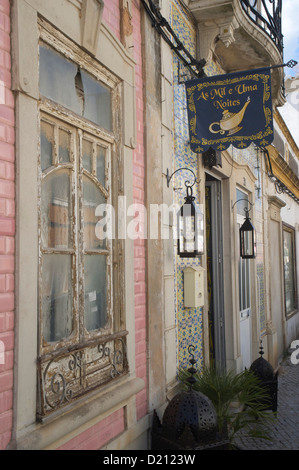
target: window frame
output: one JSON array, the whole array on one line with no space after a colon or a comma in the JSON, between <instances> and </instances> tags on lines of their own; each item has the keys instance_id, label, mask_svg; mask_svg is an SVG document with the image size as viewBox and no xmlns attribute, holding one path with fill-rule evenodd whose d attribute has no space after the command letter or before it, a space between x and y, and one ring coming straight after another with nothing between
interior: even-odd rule
<instances>
[{"instance_id":1,"label":"window frame","mask_svg":"<svg viewBox=\"0 0 299 470\"><path fill-rule=\"evenodd\" d=\"M283 222L282 225L282 240L283 244L282 248L283 262L283 282L284 298L284 302L285 314L287 319L293 316L298 310L298 300L297 279L297 275L296 242L296 230L291 226ZM285 264L285 257L284 250L285 232L289 233L291 236L292 249L293 261L292 265L293 275L294 299L294 303L290 312L287 311L286 298L286 287Z\"/></svg>"},{"instance_id":2,"label":"window frame","mask_svg":"<svg viewBox=\"0 0 299 470\"><path fill-rule=\"evenodd\" d=\"M85 255L100 254L107 255L108 262L106 269L111 271L112 263L113 241L107 238L107 248L102 250L84 247L84 234L80 235L84 225L83 216L83 190L78 194L80 186L82 189L83 178L86 177L98 187L105 197L107 204L111 204L111 150L112 142L107 142L91 133L83 132L75 126L68 125L60 118L56 108L51 107L51 103L47 102L47 115L43 110L47 100L43 100L40 106L39 119L41 129L41 121L52 125L54 129L54 139L56 139L60 128L71 134L71 157L69 163L58 163L57 158L58 151L54 151L54 160L53 165L43 171L39 162L39 176L38 180L39 194L38 219L40 234L42 230L41 195L43 181L50 175L66 169L71 173L70 181L72 208L71 221L70 225L72 232L72 245L68 248L42 247L41 235L39 239L39 279L42 280L42 254L64 254L72 256L72 273L76 272L78 266L83 266L82 259ZM39 320L40 356L48 353L55 349L56 351L64 347L76 344L89 339L101 336L104 332L97 330L88 334L82 325L84 315L83 306L83 300L80 295L78 285L83 279L83 273L79 272L80 280L75 278L79 276L71 276L76 280L73 299L75 327L71 336L57 341L52 345L44 345L42 330L42 305L41 293L39 293ZM82 166L82 143L84 139L106 150L105 163L105 170L107 187L103 188L101 183L93 177L94 167L91 173ZM107 288L111 295L108 301L108 315L112 318L113 299L112 272L107 274ZM56 140L53 147L57 146ZM110 331L111 335L115 331Z\"/></svg>"},{"instance_id":3,"label":"window frame","mask_svg":"<svg viewBox=\"0 0 299 470\"><path fill-rule=\"evenodd\" d=\"M40 40L70 53L70 57L79 57L82 63L94 61L93 67L100 82L104 69L110 82L115 84L114 91L117 105L113 111L113 118L117 125L111 159L116 182L112 189L113 200L125 196L124 205L115 210L118 221L118 209L122 212L133 203L133 153L136 146L136 113L135 62L132 54L125 50L120 42L104 22L95 30L93 23L80 16L80 10L70 2L65 2L65 15L61 15L61 3L55 0L50 8L35 0L29 3L24 0L12 4L12 32L13 62L12 89L15 95L16 107L15 115L16 123L16 271L15 296L16 306L15 361L15 382L13 432L16 448L36 450L47 448L55 448L60 444L67 441L91 421L99 422L116 408L127 407L130 414L134 411L136 394L144 388L144 381L135 376L135 358L134 275L133 240L127 238L114 241L113 265L118 267L113 276L119 283L120 287L114 302L114 309L120 311L118 328L131 334L127 344L128 374L98 388L70 406L43 418L42 426L36 419L37 405L37 390L40 386L37 371L39 366L38 351L38 268L38 214L37 157L39 141L38 129L39 95L38 70L38 49ZM95 49L82 39L82 23L96 35L98 45ZM66 110L61 113L72 122L77 118ZM108 132L103 131L105 139L111 137ZM84 406L84 413L79 410Z\"/></svg>"},{"instance_id":4,"label":"window frame","mask_svg":"<svg viewBox=\"0 0 299 470\"><path fill-rule=\"evenodd\" d=\"M73 207L73 217L77 218L76 227L73 231L73 240L77 245L74 250L66 250L72 255L72 279L77 268L79 279L76 283L75 296L73 300L73 309L77 305L74 314L77 327L72 335L66 340L57 341L54 345L43 346L41 308L41 297L39 292L39 350L38 365L39 387L37 409L37 419L42 420L48 415L67 405L72 399L67 398L67 386L64 375L59 368L59 361L65 357L69 349L73 350L69 355L69 363L73 362L74 352L84 358L84 352L88 358L96 344L98 349L98 360L104 362L100 367L108 366L101 349L106 350L105 357L109 355L110 379L99 374L99 381L91 386L83 387L80 396L128 372L128 364L126 350L126 339L127 331L125 325L125 320L122 309L123 301L119 300L114 316L111 311L115 304L113 298L114 292L121 292L121 281L120 268L115 259L114 252L120 253L118 242L114 240L108 242L107 266L108 290L108 314L113 323L109 331L98 330L89 333L83 326L84 320L84 286L82 289L83 271L83 263L79 264L85 254L92 254L93 250L85 249L83 241L83 235L75 242L83 223L83 180L85 176L91 180L95 178L83 166L82 158L83 154L83 139L100 143L109 150L110 158L110 177L108 177L109 193L108 202L115 206L115 201L113 197L118 191L118 178L113 176L114 169L112 163L117 144L117 134L122 132L117 121L117 114L113 113L112 131L105 129L46 97L40 96L39 109L39 124L43 116L48 116L49 121L59 122L67 128L72 129L75 136L73 144L73 153L77 149L78 162L73 154L73 164L76 168L72 178L71 186L77 186L76 193L81 185L82 197L75 196L76 204L72 193ZM118 80L101 66L98 73L94 63L94 59L88 57L84 52L81 58L81 51L77 46L62 39L61 35L54 39L42 28L39 44L49 46L67 59L71 56L73 61L77 59L76 65L109 88L111 92L111 107L116 109L116 102L121 102L121 92ZM59 373L62 379L62 385L59 381L46 385L53 375L51 367L54 362L57 369L56 377ZM62 389L62 394L50 403L46 395L53 395L52 391ZM39 202L40 198L42 176L39 175ZM41 210L39 206L39 233L41 230ZM71 164L61 164L61 167L70 168ZM115 359L116 355L122 363L116 364ZM75 363L79 369L79 362L76 358ZM86 358L87 363L95 362ZM40 250L38 259L42 259ZM55 164L60 166L56 158ZM76 377L70 381L78 381ZM39 279L41 273L39 266Z\"/></svg>"}]
</instances>

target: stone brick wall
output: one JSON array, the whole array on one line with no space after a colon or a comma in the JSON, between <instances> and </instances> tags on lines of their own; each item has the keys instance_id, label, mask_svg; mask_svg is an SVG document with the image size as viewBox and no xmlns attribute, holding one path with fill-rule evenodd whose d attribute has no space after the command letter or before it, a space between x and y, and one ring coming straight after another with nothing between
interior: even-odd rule
<instances>
[{"instance_id":1,"label":"stone brick wall","mask_svg":"<svg viewBox=\"0 0 299 470\"><path fill-rule=\"evenodd\" d=\"M11 437L12 418L13 374L14 314L14 246L15 224L15 168L14 163L15 159L14 140L14 99L11 89L10 29L10 5L9 0L0 0L0 450L5 449Z\"/></svg>"}]
</instances>

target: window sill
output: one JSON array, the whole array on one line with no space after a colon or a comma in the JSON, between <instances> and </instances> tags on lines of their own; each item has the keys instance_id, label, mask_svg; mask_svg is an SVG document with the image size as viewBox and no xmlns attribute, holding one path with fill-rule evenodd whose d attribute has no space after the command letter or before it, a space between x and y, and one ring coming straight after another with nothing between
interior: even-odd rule
<instances>
[{"instance_id":1,"label":"window sill","mask_svg":"<svg viewBox=\"0 0 299 470\"><path fill-rule=\"evenodd\" d=\"M144 388L144 383L142 379L138 378L124 378L116 383L113 388L107 387L99 392L95 392L79 400L77 404L73 404L69 410L65 411L59 415L49 417L42 423L33 425L17 435L16 439L9 444L9 449L14 450L43 450L56 447L55 443L59 441L58 445L62 445L62 440L66 442L87 429L96 422L98 422L113 411L127 405L130 399Z\"/></svg>"}]
</instances>

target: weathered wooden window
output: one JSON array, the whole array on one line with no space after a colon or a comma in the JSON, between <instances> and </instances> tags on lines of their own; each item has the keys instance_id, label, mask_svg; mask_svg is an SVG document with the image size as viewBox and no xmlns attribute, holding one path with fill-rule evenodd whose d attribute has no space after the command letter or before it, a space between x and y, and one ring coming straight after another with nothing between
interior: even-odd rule
<instances>
[{"instance_id":1,"label":"weathered wooden window","mask_svg":"<svg viewBox=\"0 0 299 470\"><path fill-rule=\"evenodd\" d=\"M127 371L125 331L120 329L122 322L113 308L113 296L117 286L113 285L113 241L106 237L96 210L99 205L112 203L111 150L114 144L112 120L112 94L108 87L59 53L42 46L40 50L40 84L41 102L40 111L39 212L40 243L39 248L39 320L40 344L39 367L39 396L38 417L40 418L72 401L98 386L111 380Z\"/></svg>"},{"instance_id":2,"label":"weathered wooden window","mask_svg":"<svg viewBox=\"0 0 299 470\"><path fill-rule=\"evenodd\" d=\"M40 48L40 94L60 104L91 121L108 130L112 130L111 99L111 94L108 87L98 81L87 72L49 47L42 45Z\"/></svg>"}]
</instances>

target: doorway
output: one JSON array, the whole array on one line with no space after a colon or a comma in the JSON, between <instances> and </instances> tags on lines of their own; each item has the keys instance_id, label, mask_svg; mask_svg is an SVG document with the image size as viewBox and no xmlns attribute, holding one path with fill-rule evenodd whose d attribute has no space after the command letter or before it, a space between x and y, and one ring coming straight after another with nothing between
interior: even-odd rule
<instances>
[{"instance_id":1,"label":"doorway","mask_svg":"<svg viewBox=\"0 0 299 470\"><path fill-rule=\"evenodd\" d=\"M209 337L209 346L210 364L215 364L225 366L225 361L226 357L225 350L225 335L224 312L223 266L223 248L222 225L222 205L221 182L209 174L206 174L205 193L206 238L207 256L207 276L208 298Z\"/></svg>"}]
</instances>

